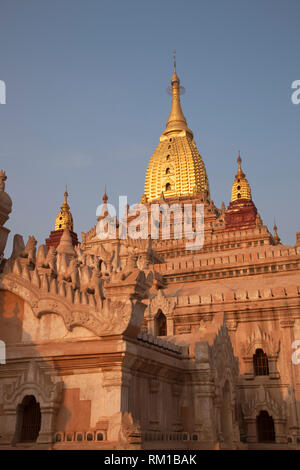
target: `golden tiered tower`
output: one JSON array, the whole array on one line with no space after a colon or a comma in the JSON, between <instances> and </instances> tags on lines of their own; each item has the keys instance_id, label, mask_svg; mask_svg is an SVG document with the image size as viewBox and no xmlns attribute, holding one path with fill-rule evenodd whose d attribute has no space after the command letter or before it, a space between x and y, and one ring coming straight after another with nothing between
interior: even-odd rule
<instances>
[{"instance_id":1,"label":"golden tiered tower","mask_svg":"<svg viewBox=\"0 0 300 470\"><path fill-rule=\"evenodd\" d=\"M46 240L46 244L49 249L52 246L56 248L59 244L63 233L65 229L69 229L73 245L75 247L78 243L78 239L77 235L73 230L73 218L67 200L68 194L67 187L64 196L64 202L61 207L61 209L56 217L55 228L50 234L49 238Z\"/></svg>"},{"instance_id":2,"label":"golden tiered tower","mask_svg":"<svg viewBox=\"0 0 300 470\"><path fill-rule=\"evenodd\" d=\"M239 151L238 159L237 157L238 169L232 187L232 194L231 201L225 214L225 228L230 230L240 228L255 228L259 222L260 218L252 198L250 185L241 167L242 160Z\"/></svg>"},{"instance_id":3,"label":"golden tiered tower","mask_svg":"<svg viewBox=\"0 0 300 470\"><path fill-rule=\"evenodd\" d=\"M72 215L70 211L70 208L67 202L68 193L66 187L66 190L64 194L64 202L61 207L61 211L58 214L56 218L55 229L55 231L67 228L71 231L73 231L73 219Z\"/></svg>"},{"instance_id":4,"label":"golden tiered tower","mask_svg":"<svg viewBox=\"0 0 300 470\"><path fill-rule=\"evenodd\" d=\"M160 198L163 192L165 198L195 195L201 193L205 195L208 200L210 196L208 179L204 163L193 139L193 132L188 128L187 123L182 111L180 101L180 81L176 72L176 63L174 60L174 73L171 79L172 102L170 114L167 123L165 131L161 135L159 144L150 160L146 174L145 191L141 202L151 202Z\"/></svg>"},{"instance_id":5,"label":"golden tiered tower","mask_svg":"<svg viewBox=\"0 0 300 470\"><path fill-rule=\"evenodd\" d=\"M242 171L241 164L242 160L239 152L238 160L237 158L238 166L238 171L236 175L235 176L235 180L232 187L232 197L231 201L233 202L237 200L242 199L250 200L252 199L251 194L251 190L250 185L248 181L245 176L244 172Z\"/></svg>"}]
</instances>

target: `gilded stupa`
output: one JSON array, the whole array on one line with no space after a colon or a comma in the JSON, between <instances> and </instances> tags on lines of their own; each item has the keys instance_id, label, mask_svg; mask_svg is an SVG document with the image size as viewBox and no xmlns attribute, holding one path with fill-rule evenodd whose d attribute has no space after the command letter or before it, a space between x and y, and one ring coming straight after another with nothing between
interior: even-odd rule
<instances>
[{"instance_id":1,"label":"gilded stupa","mask_svg":"<svg viewBox=\"0 0 300 470\"><path fill-rule=\"evenodd\" d=\"M56 218L55 229L56 231L59 230L67 228L71 231L73 231L73 219L72 215L70 211L70 207L68 204L67 199L68 195L67 188L64 194L64 202L61 207L61 209Z\"/></svg>"},{"instance_id":2,"label":"gilded stupa","mask_svg":"<svg viewBox=\"0 0 300 470\"><path fill-rule=\"evenodd\" d=\"M174 59L174 71L171 81L172 104L166 127L160 138L160 141L149 163L146 175L145 188L142 202L151 202L160 198L163 192L165 198L188 196L199 194L204 194L206 199L210 199L209 186L205 165L193 139L193 132L189 129L181 107L180 98L180 80L176 71L176 62Z\"/></svg>"},{"instance_id":3,"label":"gilded stupa","mask_svg":"<svg viewBox=\"0 0 300 470\"><path fill-rule=\"evenodd\" d=\"M256 227L261 223L262 223L256 207L253 201L252 202L251 188L246 176L241 167L242 159L239 152L237 160L238 166L238 170L235 176L235 179L232 186L232 190L231 201L225 214L226 228L230 230L234 228L241 227L245 228Z\"/></svg>"},{"instance_id":4,"label":"gilded stupa","mask_svg":"<svg viewBox=\"0 0 300 470\"><path fill-rule=\"evenodd\" d=\"M245 176L244 172L242 171L241 164L242 160L239 152L239 155L237 161L238 165L238 169L232 188L232 196L231 201L233 202L237 200L242 199L251 200L251 190L250 185L248 181Z\"/></svg>"}]
</instances>

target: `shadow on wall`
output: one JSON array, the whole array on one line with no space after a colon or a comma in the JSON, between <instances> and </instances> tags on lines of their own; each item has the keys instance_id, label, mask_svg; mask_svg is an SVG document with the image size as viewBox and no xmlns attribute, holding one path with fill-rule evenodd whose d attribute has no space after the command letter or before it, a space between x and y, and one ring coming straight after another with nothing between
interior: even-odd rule
<instances>
[{"instance_id":1,"label":"shadow on wall","mask_svg":"<svg viewBox=\"0 0 300 470\"><path fill-rule=\"evenodd\" d=\"M29 331L23 329L24 315L28 314L25 301L13 293L6 290L0 290L0 338L5 343L6 353L6 363L0 365L0 447L9 448L10 446L43 447L50 448L53 441L58 420L59 422L60 430L67 429L72 423L73 417L68 402L67 394L63 387L63 380L59 375L52 360L45 360L43 352L43 345L33 342ZM79 402L79 390L74 389L67 391L75 396ZM89 416L87 407L84 412Z\"/></svg>"}]
</instances>

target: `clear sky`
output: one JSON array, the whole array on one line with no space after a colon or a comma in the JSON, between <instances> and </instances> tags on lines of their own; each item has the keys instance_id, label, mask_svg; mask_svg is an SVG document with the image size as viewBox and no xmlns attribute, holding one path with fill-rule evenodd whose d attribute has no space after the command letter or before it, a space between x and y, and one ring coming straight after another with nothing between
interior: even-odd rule
<instances>
[{"instance_id":1,"label":"clear sky","mask_svg":"<svg viewBox=\"0 0 300 470\"><path fill-rule=\"evenodd\" d=\"M300 231L299 199L300 106L291 103L291 82L300 79L300 0L294 0L71 0L0 0L0 79L5 81L7 89L7 105L0 105L0 167L6 170L8 178L6 188L13 201L13 211L6 226L14 233L22 234L26 243L28 235L34 235L41 244L53 229L66 184L70 193L69 201L78 235L89 230L96 222L96 207L101 201L105 183L110 202L116 204L119 194L127 195L129 204L138 202L143 191L147 164L158 143L169 113L170 99L166 92L172 72L172 51L177 50L177 71L186 92L182 99L183 110L207 169L212 198L218 206L229 203L239 149L243 160L243 169L251 185L253 199L265 223L272 229L275 216L282 242L295 245L295 232Z\"/></svg>"}]
</instances>

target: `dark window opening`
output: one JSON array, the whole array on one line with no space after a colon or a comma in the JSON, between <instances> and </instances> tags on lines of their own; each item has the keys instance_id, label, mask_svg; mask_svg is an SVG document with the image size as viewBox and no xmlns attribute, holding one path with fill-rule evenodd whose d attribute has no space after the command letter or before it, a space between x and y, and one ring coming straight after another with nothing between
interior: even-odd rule
<instances>
[{"instance_id":1,"label":"dark window opening","mask_svg":"<svg viewBox=\"0 0 300 470\"><path fill-rule=\"evenodd\" d=\"M18 442L35 442L37 439L40 431L41 425L41 415L40 406L33 395L28 395L24 397L21 405L18 406L19 421L20 429Z\"/></svg>"},{"instance_id":2,"label":"dark window opening","mask_svg":"<svg viewBox=\"0 0 300 470\"><path fill-rule=\"evenodd\" d=\"M275 434L274 423L273 418L269 415L267 411L263 410L262 410L259 415L256 419L257 428L257 432L258 442L275 442Z\"/></svg>"},{"instance_id":3,"label":"dark window opening","mask_svg":"<svg viewBox=\"0 0 300 470\"><path fill-rule=\"evenodd\" d=\"M166 336L167 332L167 323L166 318L162 311L160 310L159 310L155 318L155 332L156 336Z\"/></svg>"},{"instance_id":4,"label":"dark window opening","mask_svg":"<svg viewBox=\"0 0 300 470\"><path fill-rule=\"evenodd\" d=\"M268 359L267 356L262 349L257 349L255 354L253 356L253 363L254 373L256 376L269 375Z\"/></svg>"}]
</instances>

